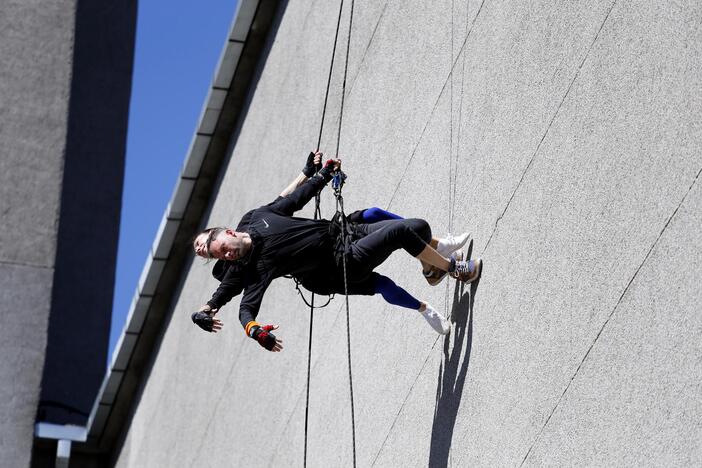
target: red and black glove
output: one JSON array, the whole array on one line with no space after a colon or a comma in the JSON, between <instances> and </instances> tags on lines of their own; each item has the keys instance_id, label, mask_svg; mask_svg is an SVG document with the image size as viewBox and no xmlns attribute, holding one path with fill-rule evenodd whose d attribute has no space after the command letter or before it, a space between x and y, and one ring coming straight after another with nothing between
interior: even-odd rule
<instances>
[{"instance_id":1,"label":"red and black glove","mask_svg":"<svg viewBox=\"0 0 702 468\"><path fill-rule=\"evenodd\" d=\"M335 171L335 161L336 160L330 159L325 162L323 168L317 173L320 175L328 182L332 178L333 174Z\"/></svg>"},{"instance_id":2,"label":"red and black glove","mask_svg":"<svg viewBox=\"0 0 702 468\"><path fill-rule=\"evenodd\" d=\"M257 341L261 346L270 351L272 351L276 345L277 341L275 335L271 331L276 327L272 325L266 325L264 326L256 326L252 327L251 333L251 337Z\"/></svg>"}]
</instances>

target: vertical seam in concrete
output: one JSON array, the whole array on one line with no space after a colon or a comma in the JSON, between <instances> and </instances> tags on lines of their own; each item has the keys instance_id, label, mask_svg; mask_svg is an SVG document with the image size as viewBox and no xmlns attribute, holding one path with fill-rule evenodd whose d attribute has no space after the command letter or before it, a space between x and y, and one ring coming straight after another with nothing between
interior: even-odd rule
<instances>
[{"instance_id":1,"label":"vertical seam in concrete","mask_svg":"<svg viewBox=\"0 0 702 468\"><path fill-rule=\"evenodd\" d=\"M482 252L484 254L488 247L497 229L499 223L504 216L522 183L525 177L544 141L562 106L570 92L573 85L579 76L581 70L601 32L617 0L614 0L611 5L588 49L576 72L552 117L533 154L505 207L502 212L495 221L493 229L488 239Z\"/></svg>"},{"instance_id":2,"label":"vertical seam in concrete","mask_svg":"<svg viewBox=\"0 0 702 468\"><path fill-rule=\"evenodd\" d=\"M0 260L0 265L16 266L23 267L43 269L49 270L53 270L54 268L53 266L37 264L30 262L20 262L12 261Z\"/></svg>"},{"instance_id":3,"label":"vertical seam in concrete","mask_svg":"<svg viewBox=\"0 0 702 468\"><path fill-rule=\"evenodd\" d=\"M554 414L589 355L600 336L611 319L640 271L645 264L664 233L692 190L702 172L702 168L700 168L685 194L675 209L666 222L659 234L646 254L643 260L630 279L620 296L616 304L603 324L582 359L552 410L528 450L521 462L520 467L523 466L534 447L539 440L545 428Z\"/></svg>"},{"instance_id":4,"label":"vertical seam in concrete","mask_svg":"<svg viewBox=\"0 0 702 468\"><path fill-rule=\"evenodd\" d=\"M347 95L350 96L352 92L359 74L360 74L362 66L365 60L367 53L371 46L381 21L384 16L387 7L388 1L386 1L376 23L370 38L365 48L362 56L358 64L356 72L351 82Z\"/></svg>"},{"instance_id":5,"label":"vertical seam in concrete","mask_svg":"<svg viewBox=\"0 0 702 468\"><path fill-rule=\"evenodd\" d=\"M389 209L404 178L415 154L435 111L438 106L439 101L445 89L449 79L452 79L453 70L458 62L458 59L461 55L466 53L465 48L472 31L486 1L483 0L480 5L476 14L469 28L467 26L467 33L449 73L438 95L428 119L427 120L420 136L413 150L404 170L385 209ZM392 431L417 381L421 375L428 361L432 351L441 337L440 335L435 340L430 350L425 359L425 361L406 394L405 398L393 420L393 422L372 462L371 466L374 466ZM465 67L465 60L463 63L463 72Z\"/></svg>"},{"instance_id":6,"label":"vertical seam in concrete","mask_svg":"<svg viewBox=\"0 0 702 468\"><path fill-rule=\"evenodd\" d=\"M451 174L453 154L453 81L454 81L452 72L453 68L454 38L454 17L453 13L454 7L454 0L451 0L451 22L450 26L451 30L451 44L449 62L451 73L449 73L450 88L449 97L450 102L449 109L449 163L448 204L449 218L448 225L450 231L453 211L452 208L452 185ZM448 294L448 287L447 289L447 296Z\"/></svg>"},{"instance_id":7,"label":"vertical seam in concrete","mask_svg":"<svg viewBox=\"0 0 702 468\"><path fill-rule=\"evenodd\" d=\"M485 0L483 0L474 18L470 28L453 64L445 81L438 95L420 136L400 177L397 183L394 191L385 209L388 211L408 170L425 133L432 118L448 82L451 78L455 67L461 54L466 52L464 50L471 33L484 5Z\"/></svg>"},{"instance_id":8,"label":"vertical seam in concrete","mask_svg":"<svg viewBox=\"0 0 702 468\"><path fill-rule=\"evenodd\" d=\"M280 444L284 438L291 421L296 412L298 405L305 394L305 386L298 392L298 396L292 406L292 409L286 421L275 445L275 449L270 452L269 460L266 466L273 466L274 464L275 457L280 446Z\"/></svg>"},{"instance_id":9,"label":"vertical seam in concrete","mask_svg":"<svg viewBox=\"0 0 702 468\"><path fill-rule=\"evenodd\" d=\"M431 355L431 351L435 348L436 344L441 337L442 336L438 336L435 340L429 352L426 357L424 362L420 370L416 376L414 381L410 387L398 411L395 416L391 425L378 451L371 464L371 466L375 466L376 461L385 445L396 423L399 416L402 412L409 397L412 391L423 371Z\"/></svg>"},{"instance_id":10,"label":"vertical seam in concrete","mask_svg":"<svg viewBox=\"0 0 702 468\"><path fill-rule=\"evenodd\" d=\"M448 195L447 199L448 207L448 230L451 231L453 214L453 200L452 195L455 191L453 189L451 172L453 159L453 93L453 76L450 72L450 86L449 125L449 147L448 158L449 162L448 183ZM451 71L453 67L454 41L454 11L455 1L451 0L451 45L449 59L449 65ZM449 282L446 282L444 300L444 310L448 310L449 298ZM464 59L463 64L465 66L465 54L463 54Z\"/></svg>"},{"instance_id":11,"label":"vertical seam in concrete","mask_svg":"<svg viewBox=\"0 0 702 468\"><path fill-rule=\"evenodd\" d=\"M284 437L286 431L291 422L297 408L297 404L300 400L304 394L305 388L303 387L300 391L296 400L296 402L292 407L292 409L283 428L280 434L281 434L276 444L276 448L271 452L271 456L267 465L267 466L271 466L278 448L280 444ZM336 329L336 324L340 316L340 312L344 309L342 304L337 310L336 315L332 323L331 329ZM325 354L321 354L317 356L312 366L312 374L319 364L321 357Z\"/></svg>"},{"instance_id":12,"label":"vertical seam in concrete","mask_svg":"<svg viewBox=\"0 0 702 468\"><path fill-rule=\"evenodd\" d=\"M207 424L204 429L203 435L200 439L200 443L195 451L195 455L191 461L190 466L196 466L196 462L199 458L200 453L204 444L205 440L208 440L207 435L218 411L218 409L224 398L224 396L228 394L228 389L227 385L238 363L239 358L241 357L244 346L245 340L240 343L238 352L231 365L225 381L225 386L219 396L216 403L213 405L209 405L212 409L211 415L207 419ZM163 399L159 397L159 401L163 401Z\"/></svg>"},{"instance_id":13,"label":"vertical seam in concrete","mask_svg":"<svg viewBox=\"0 0 702 468\"><path fill-rule=\"evenodd\" d=\"M459 117L457 135L457 145L456 153L452 183L453 187L453 191L451 199L453 203L457 198L457 188L458 170L457 170L460 159L460 154L462 130L462 113L465 83L465 72L466 54L463 54L463 58L461 74L461 90L459 104ZM465 30L466 37L469 32L469 14L468 7L466 7ZM449 224L449 230L453 229L454 214L452 214Z\"/></svg>"}]
</instances>

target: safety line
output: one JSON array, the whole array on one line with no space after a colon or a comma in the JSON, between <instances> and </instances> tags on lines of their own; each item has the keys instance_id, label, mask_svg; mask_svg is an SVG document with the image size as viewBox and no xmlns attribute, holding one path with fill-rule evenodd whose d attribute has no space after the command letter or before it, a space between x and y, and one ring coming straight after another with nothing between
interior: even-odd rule
<instances>
[{"instance_id":1,"label":"safety line","mask_svg":"<svg viewBox=\"0 0 702 468\"><path fill-rule=\"evenodd\" d=\"M343 116L343 112L345 99L348 66L348 62L352 27L354 6L354 0L351 0L351 4L349 22L349 28L346 52L344 73L342 85L342 91L340 107L340 111L338 129L337 137L336 154L338 157Z\"/></svg>"},{"instance_id":2,"label":"safety line","mask_svg":"<svg viewBox=\"0 0 702 468\"><path fill-rule=\"evenodd\" d=\"M312 341L313 325L314 303L314 292L311 297L310 310L309 333L308 348L307 371L306 396L305 418L304 431L304 445L303 466L307 467L307 452L309 412L310 383L311 369L311 361Z\"/></svg>"},{"instance_id":3,"label":"safety line","mask_svg":"<svg viewBox=\"0 0 702 468\"><path fill-rule=\"evenodd\" d=\"M351 348L350 323L350 312L348 292L347 274L345 248L345 218L343 204L343 199L341 196L341 186L339 186L337 197L337 212L341 211L341 222L342 248L344 248L342 255L346 311L347 333L347 350L350 400L352 433L353 467L356 468L356 451L355 428L355 412L353 390L352 371ZM340 143L346 88L349 54L352 30L354 7L354 0L351 0L348 35L342 89L337 137L336 154L338 157Z\"/></svg>"},{"instance_id":4,"label":"safety line","mask_svg":"<svg viewBox=\"0 0 702 468\"><path fill-rule=\"evenodd\" d=\"M317 151L319 151L321 143L322 136L325 118L328 100L330 85L332 76L338 39L344 0L340 0L340 4L335 36L329 70L324 102L322 115L319 132L317 144Z\"/></svg>"},{"instance_id":5,"label":"safety line","mask_svg":"<svg viewBox=\"0 0 702 468\"><path fill-rule=\"evenodd\" d=\"M313 329L314 309L314 304L315 294L312 292L310 304L310 317L308 347L307 371L305 416L304 433L304 445L303 466L307 467L308 432L309 414L310 381L311 379L311 360ZM328 76L322 113L316 148L316 152L319 152L322 138L327 107L330 87L337 46L344 0L340 0L335 36L330 63ZM315 196L315 205L314 220L321 218L320 199L319 191ZM329 300L325 305L329 305Z\"/></svg>"}]
</instances>

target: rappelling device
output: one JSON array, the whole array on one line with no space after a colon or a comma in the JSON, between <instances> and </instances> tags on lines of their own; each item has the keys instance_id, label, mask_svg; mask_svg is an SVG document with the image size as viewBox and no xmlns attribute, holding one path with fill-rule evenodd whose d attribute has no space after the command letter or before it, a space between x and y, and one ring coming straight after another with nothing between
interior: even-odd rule
<instances>
[{"instance_id":1,"label":"rappelling device","mask_svg":"<svg viewBox=\"0 0 702 468\"><path fill-rule=\"evenodd\" d=\"M331 182L334 193L337 197L341 196L341 190L344 184L347 177L345 173L339 169L333 173Z\"/></svg>"}]
</instances>

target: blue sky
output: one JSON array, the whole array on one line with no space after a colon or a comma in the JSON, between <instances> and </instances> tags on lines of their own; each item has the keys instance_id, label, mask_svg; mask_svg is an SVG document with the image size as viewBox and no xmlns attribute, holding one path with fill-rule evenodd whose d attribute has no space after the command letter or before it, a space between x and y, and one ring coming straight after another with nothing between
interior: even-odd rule
<instances>
[{"instance_id":1,"label":"blue sky","mask_svg":"<svg viewBox=\"0 0 702 468\"><path fill-rule=\"evenodd\" d=\"M136 44L129 123L125 175L109 353L111 355L122 330L144 263L179 174L235 10L237 0L210 0L203 2L180 0L140 0L138 10Z\"/></svg>"}]
</instances>

